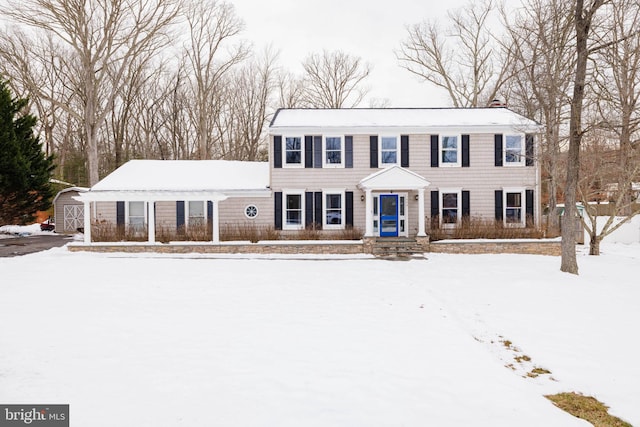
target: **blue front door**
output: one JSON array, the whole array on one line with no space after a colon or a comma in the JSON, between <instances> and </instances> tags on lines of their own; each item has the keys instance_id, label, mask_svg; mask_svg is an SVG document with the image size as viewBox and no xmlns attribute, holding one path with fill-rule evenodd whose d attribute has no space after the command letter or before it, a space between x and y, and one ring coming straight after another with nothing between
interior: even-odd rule
<instances>
[{"instance_id":1,"label":"blue front door","mask_svg":"<svg viewBox=\"0 0 640 427\"><path fill-rule=\"evenodd\" d=\"M398 195L392 194L390 195L380 195L380 237L398 237Z\"/></svg>"}]
</instances>

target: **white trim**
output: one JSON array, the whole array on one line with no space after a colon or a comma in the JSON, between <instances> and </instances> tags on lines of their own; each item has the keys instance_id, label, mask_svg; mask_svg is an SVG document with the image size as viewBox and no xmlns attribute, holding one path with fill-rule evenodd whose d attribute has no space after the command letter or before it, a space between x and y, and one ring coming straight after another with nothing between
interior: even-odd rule
<instances>
[{"instance_id":1,"label":"white trim","mask_svg":"<svg viewBox=\"0 0 640 427\"><path fill-rule=\"evenodd\" d=\"M513 132L511 133L506 133L502 134L503 136L503 151L502 149L503 166L508 167L521 167L526 165L526 134L522 133ZM519 136L521 144L520 146L519 161L517 162L507 162L507 136Z\"/></svg>"},{"instance_id":2,"label":"white trim","mask_svg":"<svg viewBox=\"0 0 640 427\"><path fill-rule=\"evenodd\" d=\"M282 189L282 230L301 230L305 228L305 190L288 190ZM301 213L300 218L300 224L287 224L287 196L298 195L300 196L300 209Z\"/></svg>"},{"instance_id":3,"label":"white trim","mask_svg":"<svg viewBox=\"0 0 640 427\"><path fill-rule=\"evenodd\" d=\"M288 135L286 136L282 136L282 168L305 168L305 137L297 135ZM287 138L300 138L300 163L287 163L287 155L286 142Z\"/></svg>"},{"instance_id":4,"label":"white trim","mask_svg":"<svg viewBox=\"0 0 640 427\"><path fill-rule=\"evenodd\" d=\"M345 189L323 189L322 194L323 199L322 208L322 223L323 229L332 230L336 230L345 229L346 216L345 215ZM340 224L333 224L327 223L327 195L340 195L340 220L341 220Z\"/></svg>"},{"instance_id":5,"label":"white trim","mask_svg":"<svg viewBox=\"0 0 640 427\"><path fill-rule=\"evenodd\" d=\"M438 143L438 149L439 163L438 163L440 167L461 167L462 161L462 134L460 133L449 132L447 133L443 133L438 135L439 138ZM444 162L442 154L443 152L443 137L455 137L457 141L456 148L456 163ZM452 150L446 150L449 151L454 151Z\"/></svg>"},{"instance_id":6,"label":"white trim","mask_svg":"<svg viewBox=\"0 0 640 427\"><path fill-rule=\"evenodd\" d=\"M378 134L378 168L384 168L394 166L400 166L401 162L401 138L399 134ZM396 155L396 161L392 163L383 163L382 158L383 147L382 140L384 138L394 138L396 141L396 147L395 151ZM384 150L389 152L392 150Z\"/></svg>"},{"instance_id":7,"label":"white trim","mask_svg":"<svg viewBox=\"0 0 640 427\"><path fill-rule=\"evenodd\" d=\"M345 168L345 135L330 134L322 135L322 164L323 168ZM326 139L329 138L340 138L340 147L341 163L327 163L327 156ZM338 151L336 150L330 150L333 151Z\"/></svg>"},{"instance_id":8,"label":"white trim","mask_svg":"<svg viewBox=\"0 0 640 427\"><path fill-rule=\"evenodd\" d=\"M438 190L439 194L439 211L440 223L441 227L446 228L455 228L459 226L461 220L462 214L462 187L457 187L455 188L441 188ZM457 194L456 219L456 223L444 223L444 217L443 212L444 208L443 197L444 194Z\"/></svg>"}]
</instances>

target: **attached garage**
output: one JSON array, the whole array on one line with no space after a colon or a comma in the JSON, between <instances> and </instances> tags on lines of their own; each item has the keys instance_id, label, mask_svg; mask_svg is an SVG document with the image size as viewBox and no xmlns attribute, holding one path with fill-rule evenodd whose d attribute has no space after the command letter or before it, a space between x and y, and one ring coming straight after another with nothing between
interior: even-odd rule
<instances>
[{"instance_id":1,"label":"attached garage","mask_svg":"<svg viewBox=\"0 0 640 427\"><path fill-rule=\"evenodd\" d=\"M60 233L75 233L80 229L84 227L84 207L82 203L72 199L79 194L88 191L88 188L80 187L71 187L60 191L55 197L53 203L54 206L55 232Z\"/></svg>"}]
</instances>

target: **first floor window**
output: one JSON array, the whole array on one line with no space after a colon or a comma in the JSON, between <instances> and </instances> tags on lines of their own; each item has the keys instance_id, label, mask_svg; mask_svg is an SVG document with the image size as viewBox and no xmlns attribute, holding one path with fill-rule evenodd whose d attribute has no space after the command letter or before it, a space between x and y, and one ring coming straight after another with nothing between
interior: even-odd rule
<instances>
[{"instance_id":1,"label":"first floor window","mask_svg":"<svg viewBox=\"0 0 640 427\"><path fill-rule=\"evenodd\" d=\"M144 228L145 220L145 202L130 201L132 202L128 202L128 225L136 229L140 229Z\"/></svg>"},{"instance_id":2,"label":"first floor window","mask_svg":"<svg viewBox=\"0 0 640 427\"><path fill-rule=\"evenodd\" d=\"M290 165L302 165L302 137L285 137L285 164Z\"/></svg>"},{"instance_id":3,"label":"first floor window","mask_svg":"<svg viewBox=\"0 0 640 427\"><path fill-rule=\"evenodd\" d=\"M292 194L286 194L284 198L285 212L285 226L290 229L295 229L302 228L303 222L303 195L300 193L294 193Z\"/></svg>"},{"instance_id":4,"label":"first floor window","mask_svg":"<svg viewBox=\"0 0 640 427\"><path fill-rule=\"evenodd\" d=\"M524 159L523 152L523 139L522 135L506 135L505 138L506 141L505 146L505 165L518 165L523 164Z\"/></svg>"},{"instance_id":5,"label":"first floor window","mask_svg":"<svg viewBox=\"0 0 640 427\"><path fill-rule=\"evenodd\" d=\"M338 136L339 137L329 137L329 136L325 138L325 166L337 166L342 165L342 138Z\"/></svg>"},{"instance_id":6,"label":"first floor window","mask_svg":"<svg viewBox=\"0 0 640 427\"><path fill-rule=\"evenodd\" d=\"M381 139L381 147L380 154L381 164L386 165L392 165L398 163L398 141L397 137L390 137L383 136Z\"/></svg>"},{"instance_id":7,"label":"first floor window","mask_svg":"<svg viewBox=\"0 0 640 427\"><path fill-rule=\"evenodd\" d=\"M325 221L324 225L328 228L342 228L343 222L343 197L341 193L326 193L325 196Z\"/></svg>"},{"instance_id":8,"label":"first floor window","mask_svg":"<svg viewBox=\"0 0 640 427\"><path fill-rule=\"evenodd\" d=\"M188 201L188 225L193 226L200 226L205 224L205 207L204 209L205 203L202 201Z\"/></svg>"},{"instance_id":9,"label":"first floor window","mask_svg":"<svg viewBox=\"0 0 640 427\"><path fill-rule=\"evenodd\" d=\"M506 192L505 216L505 220L507 224L521 224L523 221L523 217L522 192Z\"/></svg>"},{"instance_id":10,"label":"first floor window","mask_svg":"<svg viewBox=\"0 0 640 427\"><path fill-rule=\"evenodd\" d=\"M442 224L457 224L459 215L458 210L459 202L458 193L446 193L442 192Z\"/></svg>"}]
</instances>

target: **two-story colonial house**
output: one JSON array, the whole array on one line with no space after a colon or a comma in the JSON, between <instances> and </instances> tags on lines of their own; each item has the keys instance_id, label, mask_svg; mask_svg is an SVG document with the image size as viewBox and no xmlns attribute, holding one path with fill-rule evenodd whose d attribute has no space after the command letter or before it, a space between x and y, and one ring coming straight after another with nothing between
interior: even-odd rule
<instances>
[{"instance_id":1,"label":"two-story colonial house","mask_svg":"<svg viewBox=\"0 0 640 427\"><path fill-rule=\"evenodd\" d=\"M248 224L273 227L286 235L311 226L327 235L351 227L361 229L365 237L408 236L426 236L426 226L457 227L465 216L497 220L509 227L539 226L540 222L540 172L536 142L539 124L505 108L414 108L384 108L380 109L280 109L269 126L269 162L189 161L134 160L124 165L76 198L84 203L85 243L91 243L91 226L97 222L148 228L149 242L155 242L157 226L178 228L208 222L212 229L211 241L219 241L220 226L226 224Z\"/></svg>"},{"instance_id":2,"label":"two-story colonial house","mask_svg":"<svg viewBox=\"0 0 640 427\"><path fill-rule=\"evenodd\" d=\"M427 217L431 218L438 227L455 227L464 216L499 219L507 226L539 225L540 170L536 158L535 134L540 129L536 123L505 108L472 108L466 109L290 109L278 111L270 125L270 180L274 203L274 225L283 230L296 230L314 223L325 231L352 226L361 228L367 236L424 236Z\"/></svg>"}]
</instances>

